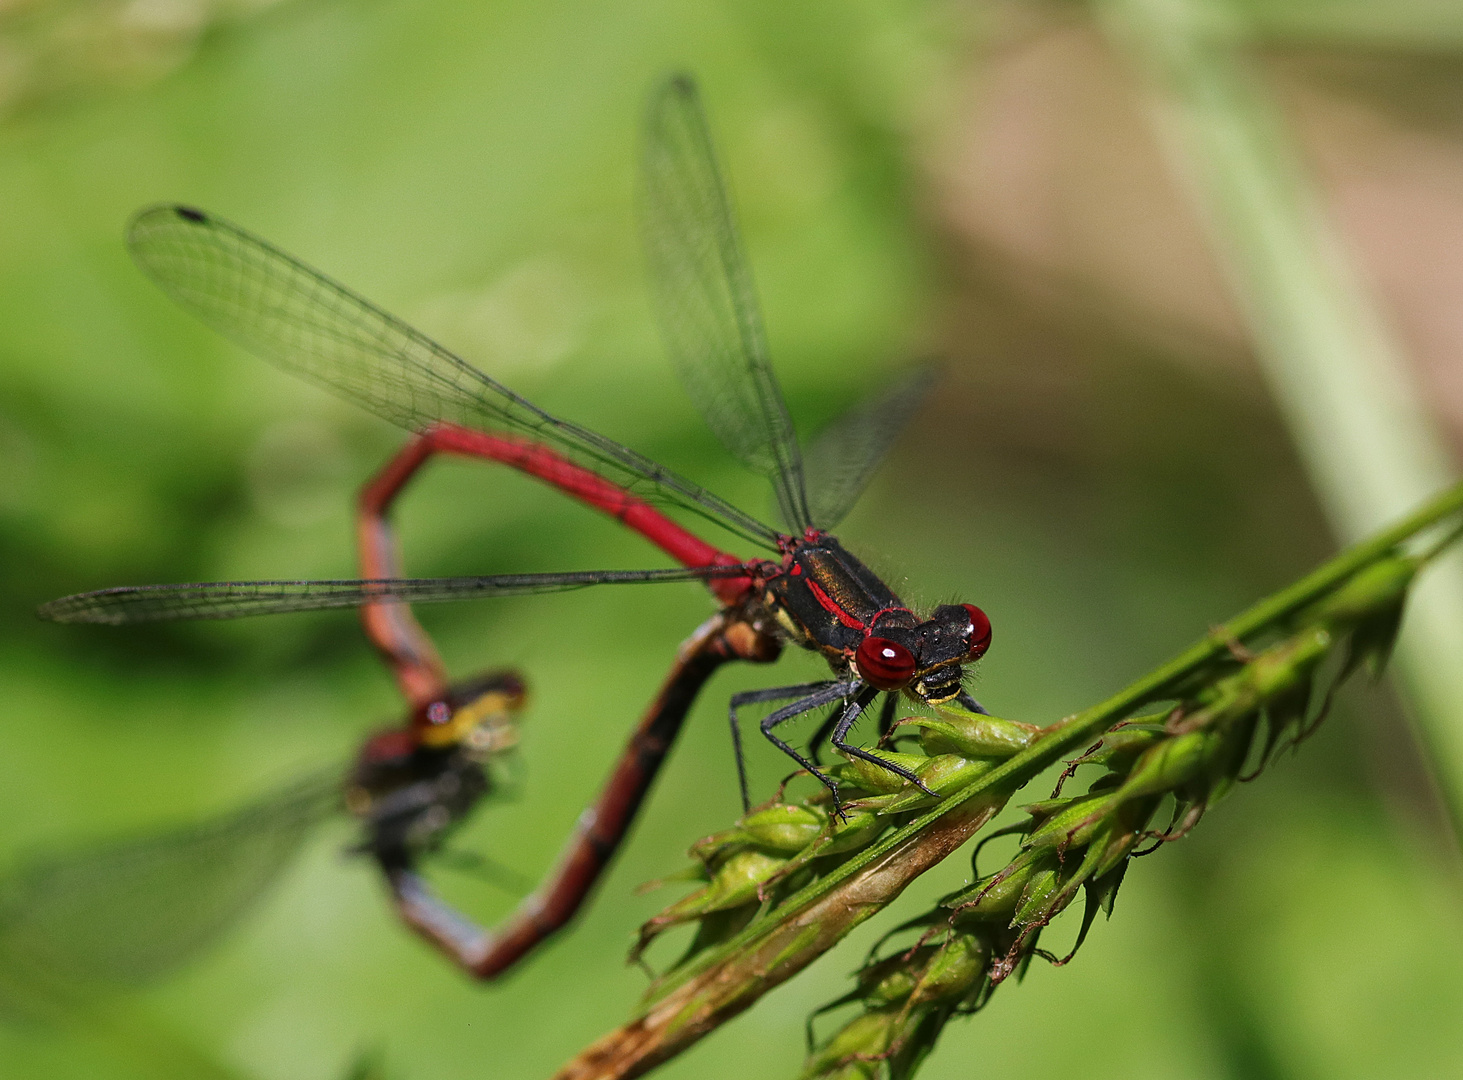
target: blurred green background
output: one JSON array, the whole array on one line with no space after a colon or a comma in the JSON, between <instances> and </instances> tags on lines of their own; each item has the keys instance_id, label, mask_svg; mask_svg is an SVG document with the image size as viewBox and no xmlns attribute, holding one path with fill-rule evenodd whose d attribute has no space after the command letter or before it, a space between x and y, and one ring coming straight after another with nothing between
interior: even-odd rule
<instances>
[{"instance_id":1,"label":"blurred green background","mask_svg":"<svg viewBox=\"0 0 1463 1080\"><path fill-rule=\"evenodd\" d=\"M1079 7L1056 4L521 2L287 0L271 7L184 0L23 0L0 11L0 866L32 851L193 819L338 759L398 711L393 687L348 614L120 631L37 624L30 609L59 594L120 583L352 574L352 495L403 436L228 346L174 307L131 267L120 242L127 215L152 200L187 200L239 221L402 315L544 406L619 438L759 513L767 493L728 463L675 384L654 333L636 242L631 169L643 95L672 66L698 72L723 146L790 408L806 435L912 359L941 358L951 373L840 534L915 603L979 602L996 624L976 694L998 714L1044 724L1097 700L1326 555L1333 545L1192 222L1143 133L1141 103ZM1402 714L1385 689L1351 695L1301 752L1218 807L1190 839L1134 866L1116 912L1067 969L1038 968L974 1020L950 1027L925 1076L1252 1077L1463 1077L1463 926L1455 845ZM584 920L504 984L474 987L395 925L368 866L343 858L349 828L330 828L244 926L180 977L128 1001L130 1024L167 1033L244 1078L326 1080L363 1047L384 1045L392 1076L414 1080L542 1076L625 1017L646 980L622 961L633 930L667 898L633 886L678 868L688 843L736 816L723 704L733 690L819 676L816 662L790 654L774 669L724 671L702 699L629 844ZM1463 190L1463 21L1445 5L1311 2L1257 8L1276 90L1420 357L1443 419L1463 415L1442 273ZM455 674L514 664L530 679L521 798L481 812L462 841L531 876L544 871L685 634L712 609L703 589L670 585L472 604L421 612ZM516 475L444 462L412 489L398 515L410 573L484 573L659 564L639 542ZM969 870L957 856L841 949L662 1072L703 1079L796 1074L806 1013L841 993L862 948ZM79 1028L0 1025L0 1073L25 1078L185 1076L182 1067ZM485 921L506 913L514 899L443 874L448 895ZM771 748L757 747L754 778L765 791L783 769Z\"/></svg>"}]
</instances>

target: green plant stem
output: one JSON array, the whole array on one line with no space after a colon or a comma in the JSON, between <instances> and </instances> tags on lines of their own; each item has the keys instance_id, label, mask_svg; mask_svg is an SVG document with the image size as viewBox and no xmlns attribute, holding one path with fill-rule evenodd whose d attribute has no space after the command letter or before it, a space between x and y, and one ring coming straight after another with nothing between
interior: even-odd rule
<instances>
[{"instance_id":1,"label":"green plant stem","mask_svg":"<svg viewBox=\"0 0 1463 1080\"><path fill-rule=\"evenodd\" d=\"M677 1054L815 960L988 822L1014 792L1073 749L1084 745L1145 704L1163 698L1167 691L1203 666L1324 597L1363 568L1463 509L1462 483L1446 491L1393 527L1335 557L1300 581L1253 606L1142 679L1095 706L1050 726L1029 746L919 818L897 830L751 923L745 930L657 982L639 1016L584 1051L555 1075L557 1080L580 1080L635 1077Z\"/></svg>"},{"instance_id":2,"label":"green plant stem","mask_svg":"<svg viewBox=\"0 0 1463 1080\"><path fill-rule=\"evenodd\" d=\"M1218 260L1250 328L1259 360L1329 517L1343 543L1367 534L1449 483L1458 472L1387 322L1355 272L1343 241L1335 232L1253 57L1238 10L1229 0L1096 0L1094 8L1113 42L1145 77L1156 103L1157 132L1174 170L1186 182ZM1463 663L1463 555L1455 553L1440 563L1412 597L1396 656L1399 679L1436 768L1456 826L1463 820Z\"/></svg>"}]
</instances>

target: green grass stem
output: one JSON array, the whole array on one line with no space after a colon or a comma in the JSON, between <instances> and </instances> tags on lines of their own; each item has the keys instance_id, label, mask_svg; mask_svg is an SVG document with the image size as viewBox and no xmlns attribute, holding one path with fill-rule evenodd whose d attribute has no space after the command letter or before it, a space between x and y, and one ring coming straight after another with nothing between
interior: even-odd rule
<instances>
[{"instance_id":1,"label":"green grass stem","mask_svg":"<svg viewBox=\"0 0 1463 1080\"><path fill-rule=\"evenodd\" d=\"M1157 133L1175 172L1184 180L1223 272L1249 326L1255 350L1333 528L1344 543L1365 536L1450 483L1459 473L1378 302L1362 284L1346 246L1334 227L1250 47L1241 9L1222 0L1098 0L1094 9L1114 44L1144 76L1154 98ZM1396 656L1400 687L1418 721L1456 823L1463 821L1463 663L1463 554L1454 553L1440 563L1412 598Z\"/></svg>"}]
</instances>

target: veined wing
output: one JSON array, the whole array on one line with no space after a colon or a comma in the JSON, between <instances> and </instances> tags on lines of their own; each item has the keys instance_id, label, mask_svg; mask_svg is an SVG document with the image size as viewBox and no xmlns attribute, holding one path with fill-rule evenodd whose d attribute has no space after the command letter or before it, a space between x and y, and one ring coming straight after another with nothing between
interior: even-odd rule
<instances>
[{"instance_id":1,"label":"veined wing","mask_svg":"<svg viewBox=\"0 0 1463 1080\"><path fill-rule=\"evenodd\" d=\"M811 524L796 433L770 362L760 313L731 205L694 81L687 75L674 75L657 90L650 102L642 160L644 240L666 345L691 398L717 437L743 464L770 478L785 522L799 535Z\"/></svg>"},{"instance_id":2,"label":"veined wing","mask_svg":"<svg viewBox=\"0 0 1463 1080\"><path fill-rule=\"evenodd\" d=\"M842 520L862 493L892 445L937 381L940 372L932 367L922 367L905 374L876 395L849 410L822 431L805 452L805 465L809 483L811 520L817 528L828 530Z\"/></svg>"},{"instance_id":3,"label":"veined wing","mask_svg":"<svg viewBox=\"0 0 1463 1080\"><path fill-rule=\"evenodd\" d=\"M334 772L306 778L243 808L211 820L141 838L32 859L0 878L0 984L12 993L65 993L137 985L171 972L205 948L242 916L288 865L314 826L337 806L341 776Z\"/></svg>"},{"instance_id":4,"label":"veined wing","mask_svg":"<svg viewBox=\"0 0 1463 1080\"><path fill-rule=\"evenodd\" d=\"M136 261L168 294L216 330L265 359L345 397L408 430L419 431L439 421L522 436L547 443L647 499L675 504L716 522L747 540L776 549L776 531L666 468L604 436L545 412L400 320L320 272L239 227L198 210L180 206L157 206L139 212L128 229L128 245Z\"/></svg>"},{"instance_id":5,"label":"veined wing","mask_svg":"<svg viewBox=\"0 0 1463 1080\"><path fill-rule=\"evenodd\" d=\"M39 616L54 622L120 624L177 620L218 620L265 614L357 607L370 602L399 601L418 603L566 591L601 584L700 581L746 576L750 569L744 565L618 571L595 571L417 579L381 579L218 582L112 588L64 597L40 606Z\"/></svg>"}]
</instances>

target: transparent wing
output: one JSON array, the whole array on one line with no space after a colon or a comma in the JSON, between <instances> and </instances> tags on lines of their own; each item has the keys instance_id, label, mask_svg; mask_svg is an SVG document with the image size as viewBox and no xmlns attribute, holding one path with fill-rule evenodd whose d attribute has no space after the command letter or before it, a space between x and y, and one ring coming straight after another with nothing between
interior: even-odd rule
<instances>
[{"instance_id":1,"label":"transparent wing","mask_svg":"<svg viewBox=\"0 0 1463 1080\"><path fill-rule=\"evenodd\" d=\"M763 327L749 271L696 86L690 76L676 75L667 80L650 99L642 161L644 241L666 346L690 396L715 434L739 461L771 480L784 519L799 534L810 524L797 438L779 386L771 368Z\"/></svg>"},{"instance_id":2,"label":"transparent wing","mask_svg":"<svg viewBox=\"0 0 1463 1080\"><path fill-rule=\"evenodd\" d=\"M845 413L826 428L805 452L805 467L809 482L811 521L820 529L830 529L840 522L858 499L892 445L927 396L940 375L938 369L929 367L916 369L895 381L880 393Z\"/></svg>"},{"instance_id":3,"label":"transparent wing","mask_svg":"<svg viewBox=\"0 0 1463 1080\"><path fill-rule=\"evenodd\" d=\"M241 917L289 864L314 826L335 808L339 798L340 774L310 776L228 815L156 835L33 859L0 878L0 982L10 991L69 991L138 985L171 972L204 949Z\"/></svg>"},{"instance_id":4,"label":"transparent wing","mask_svg":"<svg viewBox=\"0 0 1463 1080\"><path fill-rule=\"evenodd\" d=\"M177 620L217 620L267 614L356 607L366 603L395 600L419 603L566 591L599 584L699 581L746 576L746 565L619 571L600 571L418 579L217 582L112 588L64 597L40 606L38 616L53 622L119 624Z\"/></svg>"},{"instance_id":5,"label":"transparent wing","mask_svg":"<svg viewBox=\"0 0 1463 1080\"><path fill-rule=\"evenodd\" d=\"M138 213L128 230L128 245L138 265L172 297L219 332L271 362L335 392L413 432L442 421L551 444L577 462L597 470L645 498L680 506L717 522L748 541L775 548L777 532L695 484L606 437L546 413L397 318L300 261L225 220L182 206L157 206Z\"/></svg>"}]
</instances>

